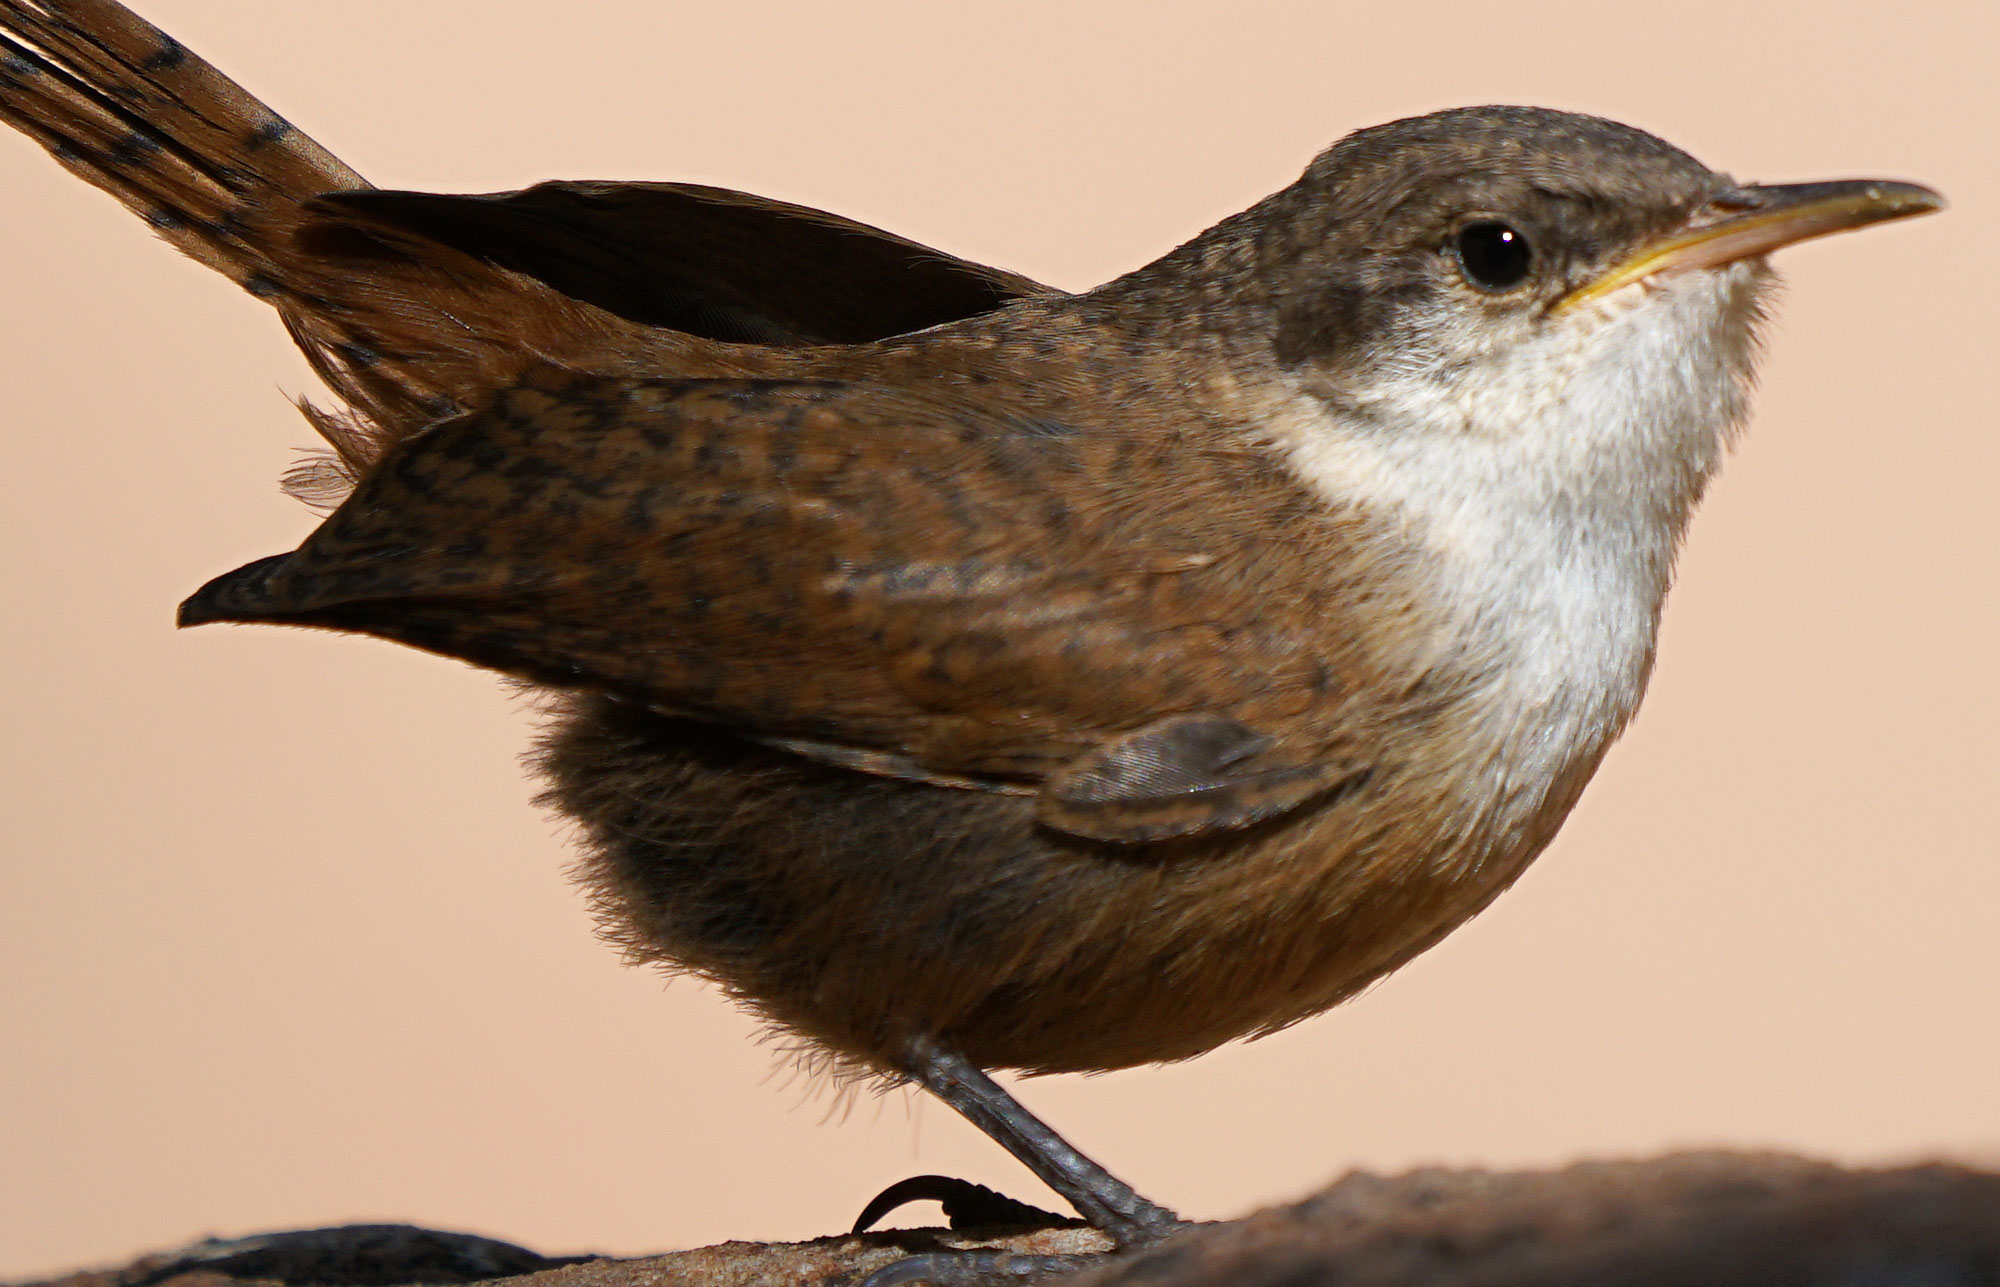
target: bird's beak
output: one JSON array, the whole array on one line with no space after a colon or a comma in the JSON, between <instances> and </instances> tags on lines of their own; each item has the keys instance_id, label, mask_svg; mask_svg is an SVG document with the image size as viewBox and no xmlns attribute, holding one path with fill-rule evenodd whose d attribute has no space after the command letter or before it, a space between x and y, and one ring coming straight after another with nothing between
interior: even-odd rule
<instances>
[{"instance_id":1,"label":"bird's beak","mask_svg":"<svg viewBox=\"0 0 2000 1287\"><path fill-rule=\"evenodd\" d=\"M1947 204L1939 193L1922 185L1886 180L1848 180L1784 185L1751 185L1729 188L1698 209L1684 227L1646 245L1592 281L1570 292L1554 306L1557 312L1604 297L1632 283L1663 274L1720 266L1819 236L1940 210Z\"/></svg>"}]
</instances>

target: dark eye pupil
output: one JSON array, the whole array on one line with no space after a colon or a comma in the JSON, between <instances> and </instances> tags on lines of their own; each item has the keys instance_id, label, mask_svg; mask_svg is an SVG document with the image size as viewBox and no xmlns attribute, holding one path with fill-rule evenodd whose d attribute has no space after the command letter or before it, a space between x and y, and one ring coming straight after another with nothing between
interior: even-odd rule
<instances>
[{"instance_id":1,"label":"dark eye pupil","mask_svg":"<svg viewBox=\"0 0 2000 1287\"><path fill-rule=\"evenodd\" d=\"M1456 245L1457 256L1464 275L1471 284L1483 290L1498 291L1509 289L1525 280L1532 267L1533 252L1526 238L1509 225L1496 221L1482 221L1467 225L1457 234Z\"/></svg>"}]
</instances>

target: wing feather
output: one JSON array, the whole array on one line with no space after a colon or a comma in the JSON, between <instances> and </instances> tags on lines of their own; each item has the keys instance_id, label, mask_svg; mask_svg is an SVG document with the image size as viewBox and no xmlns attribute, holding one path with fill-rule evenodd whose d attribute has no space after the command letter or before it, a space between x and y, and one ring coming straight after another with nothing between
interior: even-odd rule
<instances>
[{"instance_id":1,"label":"wing feather","mask_svg":"<svg viewBox=\"0 0 2000 1287\"><path fill-rule=\"evenodd\" d=\"M1099 838L1149 839L1252 823L1292 808L1339 782L1356 749L1330 756L1323 712L1338 704L1340 686L1297 631L1256 611L1259 573L1216 545L1209 497L1164 497L1101 485L1105 433L1061 433L984 408L846 381L629 381L551 372L398 448L298 551L220 578L188 601L183 620L278 620L369 632L549 683L596 688L853 768L962 786L1031 790L1058 775L1044 821Z\"/></svg>"}]
</instances>

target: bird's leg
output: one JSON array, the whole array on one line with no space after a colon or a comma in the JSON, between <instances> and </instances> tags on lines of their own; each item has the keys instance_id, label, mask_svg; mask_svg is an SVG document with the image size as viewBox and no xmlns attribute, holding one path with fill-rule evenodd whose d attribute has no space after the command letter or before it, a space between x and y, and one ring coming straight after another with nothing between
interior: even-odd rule
<instances>
[{"instance_id":1,"label":"bird's leg","mask_svg":"<svg viewBox=\"0 0 2000 1287\"><path fill-rule=\"evenodd\" d=\"M933 1037L911 1041L906 1054L905 1073L971 1121L1075 1207L1088 1223L1110 1237L1119 1251L1132 1251L1187 1226L1175 1213L1146 1199L1065 1141L958 1051ZM1041 1278L1070 1272L1102 1260L1102 1253L1075 1255L1038 1255L980 1249L922 1254L900 1260L871 1275L861 1287L1013 1287Z\"/></svg>"},{"instance_id":2,"label":"bird's leg","mask_svg":"<svg viewBox=\"0 0 2000 1287\"><path fill-rule=\"evenodd\" d=\"M907 1074L990 1136L1075 1207L1092 1226L1107 1234L1122 1251L1143 1246L1186 1225L1173 1211L1149 1201L1072 1146L955 1049L933 1038L918 1038L909 1045Z\"/></svg>"}]
</instances>

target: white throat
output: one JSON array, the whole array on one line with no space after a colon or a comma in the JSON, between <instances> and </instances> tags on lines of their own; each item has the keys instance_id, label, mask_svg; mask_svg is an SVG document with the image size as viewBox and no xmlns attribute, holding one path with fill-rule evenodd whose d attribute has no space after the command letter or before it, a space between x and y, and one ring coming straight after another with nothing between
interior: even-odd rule
<instances>
[{"instance_id":1,"label":"white throat","mask_svg":"<svg viewBox=\"0 0 2000 1287\"><path fill-rule=\"evenodd\" d=\"M1521 333L1492 343L1468 335L1440 336L1386 375L1375 370L1367 387L1302 392L1269 429L1297 475L1336 508L1360 507L1396 525L1417 550L1438 640L1433 665L1474 686L1463 733L1479 813L1504 826L1523 822L1562 774L1614 738L1637 707L1650 670L1660 612L1685 523L1747 408L1761 289L1770 271L1755 261L1633 285L1590 307L1529 322ZM1459 355L1454 363L1424 361L1425 349Z\"/></svg>"}]
</instances>

